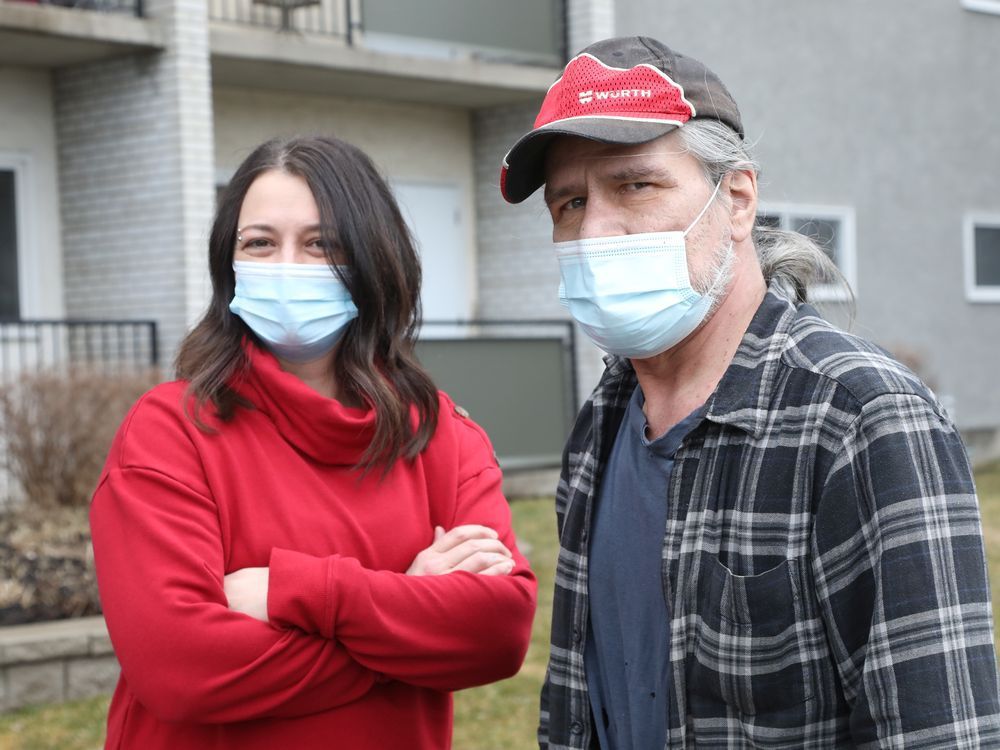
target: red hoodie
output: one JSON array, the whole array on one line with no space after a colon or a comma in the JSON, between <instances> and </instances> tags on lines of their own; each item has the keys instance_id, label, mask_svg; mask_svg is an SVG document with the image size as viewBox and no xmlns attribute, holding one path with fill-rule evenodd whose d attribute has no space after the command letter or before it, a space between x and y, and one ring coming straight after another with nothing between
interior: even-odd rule
<instances>
[{"instance_id":1,"label":"red hoodie","mask_svg":"<svg viewBox=\"0 0 1000 750\"><path fill-rule=\"evenodd\" d=\"M228 424L202 413L215 433L202 432L183 413L184 382L167 383L151 390L136 404L119 429L93 501L90 517L100 593L110 635L123 671L109 711L107 748L163 749L449 748L452 712L450 691L506 678L517 671L527 650L537 585L516 545L494 455L486 435L442 393L439 427L426 449L415 461L398 460L385 477L378 468L365 476L353 468L373 435L374 414L322 397L281 369L272 355L251 347L252 368L239 392L257 408L239 410ZM418 552L432 544L434 525L450 528L464 523L491 526L514 555L516 566L509 576L480 576L462 572L420 577L403 574ZM269 565L268 625L227 608L222 576L237 569Z\"/></svg>"}]
</instances>

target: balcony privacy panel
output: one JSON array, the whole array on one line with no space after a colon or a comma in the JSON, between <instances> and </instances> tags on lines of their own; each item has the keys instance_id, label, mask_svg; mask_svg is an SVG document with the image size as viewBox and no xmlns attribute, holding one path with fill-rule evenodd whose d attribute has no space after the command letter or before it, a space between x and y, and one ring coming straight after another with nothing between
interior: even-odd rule
<instances>
[{"instance_id":1,"label":"balcony privacy panel","mask_svg":"<svg viewBox=\"0 0 1000 750\"><path fill-rule=\"evenodd\" d=\"M486 429L503 469L559 466L563 445L574 417L572 357L572 343L564 337L520 338L474 338L420 339L417 348L418 356L438 385L479 424Z\"/></svg>"},{"instance_id":2,"label":"balcony privacy panel","mask_svg":"<svg viewBox=\"0 0 1000 750\"><path fill-rule=\"evenodd\" d=\"M563 1L557 0L465 0L459 4L451 0L427 0L405 3L394 0L361 0L361 24L369 46L390 47L398 44L400 50L435 52L444 56L472 55L491 60L558 66L562 64L563 46Z\"/></svg>"}]
</instances>

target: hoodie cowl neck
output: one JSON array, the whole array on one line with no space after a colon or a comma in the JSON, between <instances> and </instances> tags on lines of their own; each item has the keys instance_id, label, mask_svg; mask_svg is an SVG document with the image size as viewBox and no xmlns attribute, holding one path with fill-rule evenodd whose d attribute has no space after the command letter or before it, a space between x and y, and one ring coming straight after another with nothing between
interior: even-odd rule
<instances>
[{"instance_id":1,"label":"hoodie cowl neck","mask_svg":"<svg viewBox=\"0 0 1000 750\"><path fill-rule=\"evenodd\" d=\"M273 354L248 341L243 346L249 360L248 373L231 384L237 393L248 400L274 423L280 434L297 449L319 462L334 465L356 465L373 438L375 426L375 411L371 408L353 408L318 393L293 374L283 371Z\"/></svg>"}]
</instances>

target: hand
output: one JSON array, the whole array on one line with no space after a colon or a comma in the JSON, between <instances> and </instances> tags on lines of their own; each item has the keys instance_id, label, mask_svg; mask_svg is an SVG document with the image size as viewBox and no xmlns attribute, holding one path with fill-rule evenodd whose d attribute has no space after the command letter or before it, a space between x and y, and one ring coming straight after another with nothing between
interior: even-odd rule
<instances>
[{"instance_id":1,"label":"hand","mask_svg":"<svg viewBox=\"0 0 1000 750\"><path fill-rule=\"evenodd\" d=\"M264 622L268 622L267 601L269 574L269 568L265 567L240 569L224 576L224 591L228 601L229 608Z\"/></svg>"},{"instance_id":2,"label":"hand","mask_svg":"<svg viewBox=\"0 0 1000 750\"><path fill-rule=\"evenodd\" d=\"M435 527L433 544L418 554L407 571L407 575L440 575L458 571L463 571L484 575L507 575L513 570L514 564L511 553L498 539L498 535L492 528L476 525L457 526L447 532L440 526Z\"/></svg>"}]
</instances>

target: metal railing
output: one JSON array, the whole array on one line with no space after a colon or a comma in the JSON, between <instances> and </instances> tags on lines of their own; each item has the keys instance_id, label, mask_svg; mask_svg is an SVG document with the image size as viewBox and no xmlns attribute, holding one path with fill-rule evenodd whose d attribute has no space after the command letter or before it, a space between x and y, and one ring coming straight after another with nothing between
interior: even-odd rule
<instances>
[{"instance_id":1,"label":"metal railing","mask_svg":"<svg viewBox=\"0 0 1000 750\"><path fill-rule=\"evenodd\" d=\"M351 43L352 20L351 15L351 0L209 0L208 10L211 21L227 22L279 30L330 36L341 38Z\"/></svg>"},{"instance_id":2,"label":"metal railing","mask_svg":"<svg viewBox=\"0 0 1000 750\"><path fill-rule=\"evenodd\" d=\"M0 381L34 371L66 369L83 366L89 369L112 374L138 372L159 366L159 354L157 340L157 325L155 321L75 320L16 320L0 322Z\"/></svg>"},{"instance_id":3,"label":"metal railing","mask_svg":"<svg viewBox=\"0 0 1000 750\"><path fill-rule=\"evenodd\" d=\"M17 5L45 5L91 11L126 14L133 15L139 17L143 16L143 0L0 0L0 4Z\"/></svg>"}]
</instances>

